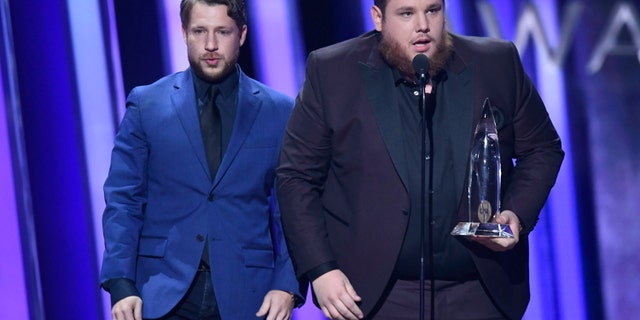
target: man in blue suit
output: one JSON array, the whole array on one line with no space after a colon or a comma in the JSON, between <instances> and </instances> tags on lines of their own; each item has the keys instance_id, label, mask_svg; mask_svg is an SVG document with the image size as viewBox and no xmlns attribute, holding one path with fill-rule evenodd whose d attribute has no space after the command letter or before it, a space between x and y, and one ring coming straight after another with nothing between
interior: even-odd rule
<instances>
[{"instance_id":1,"label":"man in blue suit","mask_svg":"<svg viewBox=\"0 0 640 320\"><path fill-rule=\"evenodd\" d=\"M279 211L274 192L275 169L284 129L294 103L292 99L246 76L236 63L247 32L244 0L182 0L180 12L184 39L187 45L190 66L187 70L165 77L150 85L133 88L127 99L127 110L115 139L110 171L104 187L106 204L103 220L105 251L100 281L103 287L111 293L113 319L248 319L258 317L269 319L289 319L294 306L302 297L282 233Z\"/></svg>"}]
</instances>

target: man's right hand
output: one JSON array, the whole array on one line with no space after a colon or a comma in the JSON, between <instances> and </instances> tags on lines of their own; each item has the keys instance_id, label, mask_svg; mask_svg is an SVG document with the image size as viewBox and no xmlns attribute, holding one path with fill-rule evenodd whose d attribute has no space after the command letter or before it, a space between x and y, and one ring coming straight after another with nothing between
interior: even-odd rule
<instances>
[{"instance_id":1,"label":"man's right hand","mask_svg":"<svg viewBox=\"0 0 640 320\"><path fill-rule=\"evenodd\" d=\"M113 305L112 310L112 320L142 320L142 301L140 297L136 296L130 296L120 300Z\"/></svg>"},{"instance_id":2,"label":"man's right hand","mask_svg":"<svg viewBox=\"0 0 640 320\"><path fill-rule=\"evenodd\" d=\"M336 269L323 274L312 282L313 289L319 305L321 309L326 317L335 320L342 320L346 319L350 320L363 319L363 314L357 304L362 299L357 294L347 278L342 271Z\"/></svg>"}]
</instances>

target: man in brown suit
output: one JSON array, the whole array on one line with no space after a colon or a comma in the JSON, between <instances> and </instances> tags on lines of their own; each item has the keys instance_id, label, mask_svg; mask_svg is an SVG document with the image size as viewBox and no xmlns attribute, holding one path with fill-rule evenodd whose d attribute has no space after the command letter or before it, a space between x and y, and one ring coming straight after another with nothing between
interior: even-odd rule
<instances>
[{"instance_id":1,"label":"man in brown suit","mask_svg":"<svg viewBox=\"0 0 640 320\"><path fill-rule=\"evenodd\" d=\"M376 30L346 41L314 51L309 55L304 86L300 92L284 138L277 176L278 192L286 237L298 276L311 281L316 303L327 317L334 319L419 319L421 239L426 239L423 248L432 245L433 251L424 258L433 266L425 285L425 315L432 311L439 319L516 319L522 317L529 300L528 261L528 234L532 231L555 180L564 155L559 138L535 87L524 71L516 47L503 40L457 36L446 31L444 0L376 0L371 11ZM451 236L450 232L457 222L468 218L466 194L470 144L485 98L490 98L497 121L502 167L501 213L495 220L510 225L515 235L510 239L464 238ZM411 62L417 54L426 54L431 61L427 117L420 115L418 87ZM432 210L431 234L420 237L421 203L425 199ZM421 153L422 121L432 124L433 137L426 149L431 151L424 159ZM434 170L424 172L434 188L421 194L422 158Z\"/></svg>"}]
</instances>

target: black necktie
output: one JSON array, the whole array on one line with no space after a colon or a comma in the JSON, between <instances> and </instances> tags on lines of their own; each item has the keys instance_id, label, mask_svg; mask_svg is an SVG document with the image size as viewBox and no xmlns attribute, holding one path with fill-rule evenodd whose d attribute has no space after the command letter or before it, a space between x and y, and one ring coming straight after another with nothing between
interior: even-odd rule
<instances>
[{"instance_id":1,"label":"black necktie","mask_svg":"<svg viewBox=\"0 0 640 320\"><path fill-rule=\"evenodd\" d=\"M209 100L204 106L200 116L200 124L205 150L207 160L211 175L212 180L214 180L221 160L222 154L221 155L222 144L221 123L219 110L215 102L219 92L218 88L210 87L208 92ZM205 244L201 260L204 266L208 268L209 264L208 243L208 239L205 239Z\"/></svg>"},{"instance_id":2,"label":"black necktie","mask_svg":"<svg viewBox=\"0 0 640 320\"><path fill-rule=\"evenodd\" d=\"M222 139L220 114L215 102L217 96L219 92L218 88L211 87L209 90L209 100L202 110L200 117L200 124L205 150L206 156L212 179L215 179L216 173L220 164L221 159Z\"/></svg>"}]
</instances>

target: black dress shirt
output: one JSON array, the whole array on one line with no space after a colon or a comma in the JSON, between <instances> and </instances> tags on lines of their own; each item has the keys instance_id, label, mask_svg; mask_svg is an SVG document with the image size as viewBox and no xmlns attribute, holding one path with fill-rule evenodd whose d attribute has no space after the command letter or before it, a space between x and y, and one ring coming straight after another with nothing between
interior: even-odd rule
<instances>
[{"instance_id":1,"label":"black dress shirt","mask_svg":"<svg viewBox=\"0 0 640 320\"><path fill-rule=\"evenodd\" d=\"M459 123L447 116L447 112L438 101L445 101L444 95L448 94L444 88L447 73L443 71L432 80L433 92L427 96L427 118L431 117L433 140L432 146L427 132L425 136L425 187L424 194L421 186L422 162L422 142L420 96L419 86L403 78L395 67L394 72L396 87L395 94L399 103L403 130L402 134L409 175L408 190L410 197L410 211L409 222L394 274L398 278L416 280L420 279L420 224L422 212L421 201L423 196L425 203L424 247L425 253L425 277L441 280L469 280L478 278L477 271L469 253L457 239L449 234L457 222L458 201L453 179L454 175L453 169L451 135ZM432 213L429 213L429 165L433 165ZM429 217L432 217L433 231L433 258L429 254ZM428 262L433 262L434 271L432 276L428 271Z\"/></svg>"}]
</instances>

